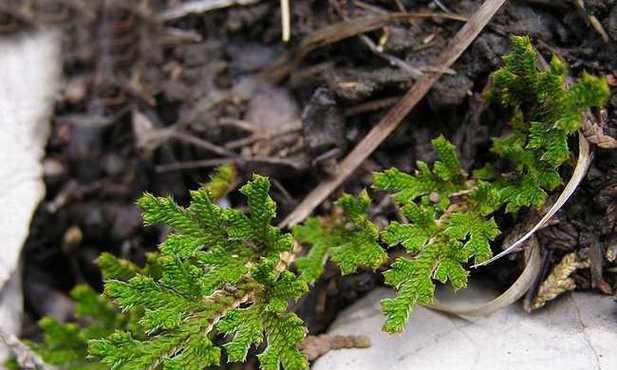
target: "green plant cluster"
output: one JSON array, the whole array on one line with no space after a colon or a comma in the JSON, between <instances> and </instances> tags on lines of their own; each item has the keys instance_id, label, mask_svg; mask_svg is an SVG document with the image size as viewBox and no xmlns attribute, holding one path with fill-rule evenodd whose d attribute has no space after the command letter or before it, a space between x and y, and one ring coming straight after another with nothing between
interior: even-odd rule
<instances>
[{"instance_id":1,"label":"green plant cluster","mask_svg":"<svg viewBox=\"0 0 617 370\"><path fill-rule=\"evenodd\" d=\"M384 269L385 282L396 289L396 295L382 302L387 333L403 331L416 305L433 303L437 283L449 283L455 290L467 286L469 263L480 263L492 257L491 244L501 233L494 216L542 206L549 194L562 184L560 168L571 156L568 139L580 126L585 109L603 105L609 93L606 81L586 74L570 86L566 83L566 65L555 56L546 70L539 67L538 56L527 37L513 37L513 51L504 58L504 66L491 75L490 99L508 109L512 116L503 136L492 140L493 160L469 174L462 168L455 147L442 136L431 141L439 159L431 164L419 161L412 175L393 168L374 174L373 188L390 194L400 213L400 220L389 222L382 230L370 220L371 199L365 190L356 196L345 194L337 201L335 211L328 217L312 217L293 229L293 235L272 226L277 207L269 195L270 180L257 174L239 190L247 201L247 212L223 207L215 201L228 192L236 176L231 168L221 168L211 182L191 193L191 205L182 208L170 198L146 194L138 201L146 224L166 224L173 230L160 245L158 253L151 255L144 269L105 254L99 260L105 279L104 299L84 287L78 288L78 314L95 316L95 323L80 330L75 324L61 324L46 318L42 323L46 340L32 347L51 363L74 369L110 368L120 370L163 369L203 369L224 362L243 362L252 348L259 353L259 365L262 370L307 370L308 362L298 348L306 333L302 320L290 310L289 303L300 298L323 273L326 262L331 260L346 275L362 269ZM295 240L307 247L307 251L293 263ZM398 247L404 252L391 260L385 248ZM83 361L87 341L92 362ZM121 308L121 314L110 306L108 300Z\"/></svg>"},{"instance_id":2,"label":"green plant cluster","mask_svg":"<svg viewBox=\"0 0 617 370\"><path fill-rule=\"evenodd\" d=\"M259 358L261 369L304 369L308 366L306 358L296 347L306 335L300 319L288 309L288 302L301 296L307 289L306 283L287 268L284 256L291 252L294 244L292 236L271 225L276 209L274 201L268 195L270 184L267 178L256 175L239 190L247 199L248 215L236 209L223 208L212 201L208 186L191 193L192 199L189 207L183 209L171 199L145 194L139 201L146 224L167 224L174 230L161 245L158 258L159 276L138 273L127 281L108 279L105 284L105 294L125 311L144 310L139 323L146 333L146 338L138 339L129 331L118 331L104 339L91 340L89 353L115 369L132 370L157 368L172 369L200 369L219 364L224 350L228 362L243 361L251 347L265 344Z\"/></svg>"},{"instance_id":3,"label":"green plant cluster","mask_svg":"<svg viewBox=\"0 0 617 370\"><path fill-rule=\"evenodd\" d=\"M490 243L501 233L493 215L498 212L514 213L524 207L541 207L549 193L561 185L560 166L571 157L567 139L580 127L585 109L602 106L610 94L606 81L586 74L571 86L566 83L566 66L558 57L554 57L546 70L540 70L538 56L528 37L513 37L513 51L504 58L504 66L491 75L490 98L512 111L510 132L493 140L491 150L496 159L469 175L462 169L454 146L441 136L431 141L439 159L431 165L421 161L417 162L415 174L407 174L395 168L374 174L374 188L390 193L407 222L392 221L380 234L366 231L376 229L366 218L346 211L342 228L327 220L309 219L305 225L295 228L298 240L313 246L308 255L299 261L299 268L312 277L319 271L317 260L324 262L328 251L332 251L332 261L340 265L343 273L353 272L359 265L376 268L382 260L381 256L351 265L347 259L343 265L335 252L348 241L360 238L365 245L374 246L380 240L389 247L402 246L407 253L394 261L384 273L385 282L397 290L397 296L383 300L382 307L387 319L383 329L388 332L403 331L416 304L432 304L437 282L449 282L455 290L466 286L469 272L465 267L472 258L475 264L488 260L492 255ZM364 192L356 202L366 204L369 200ZM343 196L344 203L352 203L348 196ZM335 235L343 235L342 240L337 240Z\"/></svg>"},{"instance_id":4,"label":"green plant cluster","mask_svg":"<svg viewBox=\"0 0 617 370\"><path fill-rule=\"evenodd\" d=\"M61 369L74 370L87 370L108 369L110 366L88 355L88 341L109 337L116 331L130 332L134 338L141 340L147 339L146 332L139 322L145 311L139 307L123 313L112 304L109 298L94 291L90 286L83 284L75 287L71 293L75 308L76 322L62 323L51 317L44 317L38 322L44 337L40 342L25 341L46 363ZM118 258L108 253L102 253L96 261L105 281L126 282L138 275L151 277L156 280L162 277L160 253L147 253L145 266L140 267L129 261ZM237 178L236 169L230 165L224 165L217 168L207 183L202 186L211 196L213 200L218 200L227 194L235 185ZM19 369L18 363L14 359L5 364L8 368Z\"/></svg>"}]
</instances>

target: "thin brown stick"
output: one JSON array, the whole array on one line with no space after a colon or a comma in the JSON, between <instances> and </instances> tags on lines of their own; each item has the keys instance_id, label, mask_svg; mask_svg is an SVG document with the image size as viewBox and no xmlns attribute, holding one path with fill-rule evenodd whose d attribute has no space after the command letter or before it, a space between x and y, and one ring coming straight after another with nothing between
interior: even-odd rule
<instances>
[{"instance_id":1,"label":"thin brown stick","mask_svg":"<svg viewBox=\"0 0 617 370\"><path fill-rule=\"evenodd\" d=\"M346 157L340 164L338 172L336 176L323 182L305 197L295 210L282 221L280 226L292 226L302 221L339 186L343 183L348 176L397 128L403 119L429 91L442 74L442 72L431 73L427 71L409 90L403 98L399 101ZM454 37L434 64L444 70L450 67L466 49L488 23L505 2L507 0L486 0Z\"/></svg>"},{"instance_id":2,"label":"thin brown stick","mask_svg":"<svg viewBox=\"0 0 617 370\"><path fill-rule=\"evenodd\" d=\"M232 163L237 165L256 164L265 164L283 166L296 170L300 170L303 168L301 163L289 159L283 158L263 156L247 157L236 156L232 157L219 158L181 162L159 165L155 167L155 172L160 173L174 171L194 169L214 167L228 163Z\"/></svg>"},{"instance_id":3,"label":"thin brown stick","mask_svg":"<svg viewBox=\"0 0 617 370\"><path fill-rule=\"evenodd\" d=\"M288 77L290 73L294 70L309 53L316 49L325 45L331 44L359 34L381 28L391 22L403 20L425 18L438 18L455 20L460 21L465 21L468 19L458 15L448 14L437 12L412 12L408 13L392 13L352 19L332 24L320 29L305 37L295 49L283 55L269 68L263 71L264 76L270 80L278 83Z\"/></svg>"},{"instance_id":4,"label":"thin brown stick","mask_svg":"<svg viewBox=\"0 0 617 370\"><path fill-rule=\"evenodd\" d=\"M169 137L173 138L177 140L186 142L206 150L222 156L234 157L238 155L237 154L223 147L217 145L205 140L183 132L177 131L169 131Z\"/></svg>"},{"instance_id":5,"label":"thin brown stick","mask_svg":"<svg viewBox=\"0 0 617 370\"><path fill-rule=\"evenodd\" d=\"M400 101L401 96L397 96L393 97L389 97L373 100L350 107L344 110L344 115L347 117L378 110L383 109L390 107Z\"/></svg>"}]
</instances>

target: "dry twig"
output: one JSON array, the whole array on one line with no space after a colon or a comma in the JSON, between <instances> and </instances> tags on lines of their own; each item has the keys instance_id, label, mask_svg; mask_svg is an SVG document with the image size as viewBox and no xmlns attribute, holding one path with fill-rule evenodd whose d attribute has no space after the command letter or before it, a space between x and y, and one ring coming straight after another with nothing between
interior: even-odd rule
<instances>
[{"instance_id":1,"label":"dry twig","mask_svg":"<svg viewBox=\"0 0 617 370\"><path fill-rule=\"evenodd\" d=\"M223 164L232 163L240 166L248 164L258 165L259 164L263 164L283 166L296 170L301 170L304 168L302 163L293 160L284 158L263 156L247 157L236 156L234 157L216 158L212 159L189 161L159 165L155 167L156 172L160 173L181 170L215 167Z\"/></svg>"},{"instance_id":2,"label":"dry twig","mask_svg":"<svg viewBox=\"0 0 617 370\"><path fill-rule=\"evenodd\" d=\"M575 0L576 5L584 15L586 19L589 24L603 40L605 42L610 42L610 38L602 25L598 19L594 15L588 14L583 0Z\"/></svg>"},{"instance_id":3,"label":"dry twig","mask_svg":"<svg viewBox=\"0 0 617 370\"><path fill-rule=\"evenodd\" d=\"M272 67L263 72L271 80L278 82L286 78L300 63L310 52L322 46L337 42L350 37L366 32L381 28L389 23L394 21L418 18L432 18L436 17L461 21L466 21L465 17L437 12L412 12L408 13L392 13L353 19L332 24L325 27L314 32L302 40L299 46L290 52L285 54L276 61ZM506 0L500 0L502 4Z\"/></svg>"}]
</instances>

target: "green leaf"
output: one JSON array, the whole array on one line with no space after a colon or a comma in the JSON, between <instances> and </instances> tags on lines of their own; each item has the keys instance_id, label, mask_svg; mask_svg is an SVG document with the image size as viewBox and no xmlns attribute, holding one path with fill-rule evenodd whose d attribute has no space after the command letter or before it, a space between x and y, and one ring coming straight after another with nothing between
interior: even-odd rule
<instances>
[{"instance_id":1,"label":"green leaf","mask_svg":"<svg viewBox=\"0 0 617 370\"><path fill-rule=\"evenodd\" d=\"M415 253L419 252L426 244L431 237L433 236L434 230L428 230L420 226L407 224L401 224L397 222L391 222L382 233L382 238L384 242L390 246L394 246L401 244L409 251Z\"/></svg>"},{"instance_id":2,"label":"green leaf","mask_svg":"<svg viewBox=\"0 0 617 370\"><path fill-rule=\"evenodd\" d=\"M310 284L320 275L328 257L337 264L341 270L342 274L349 274L355 272L362 267L375 269L385 263L388 257L378 241L379 237L377 226L370 221L367 214L371 202L366 191L363 191L358 198L347 195L343 195L337 203L343 209L343 215L321 220L309 218L305 224L294 228L294 233L301 243L312 245L312 248L306 256L299 258L298 267L306 281Z\"/></svg>"},{"instance_id":3,"label":"green leaf","mask_svg":"<svg viewBox=\"0 0 617 370\"><path fill-rule=\"evenodd\" d=\"M102 321L103 324L108 326L113 327L118 319L118 315L111 304L104 297L100 295L89 286L84 284L76 286L71 292L71 296L75 302L75 313L81 317L90 317Z\"/></svg>"},{"instance_id":4,"label":"green leaf","mask_svg":"<svg viewBox=\"0 0 617 370\"><path fill-rule=\"evenodd\" d=\"M424 175L415 177L394 168L381 172L374 173L373 185L377 188L392 193L394 198L400 203L407 203L412 201L422 195L428 194L436 188L436 186L427 167L426 166ZM417 164L422 167L422 161Z\"/></svg>"},{"instance_id":5,"label":"green leaf","mask_svg":"<svg viewBox=\"0 0 617 370\"><path fill-rule=\"evenodd\" d=\"M474 257L476 264L486 261L492 256L492 252L490 248L490 241L494 240L500 233L499 229L494 219L486 219L478 213L465 212L467 213L455 213L448 219L446 229L444 230L445 234L453 238L464 242L464 249L468 250L470 255Z\"/></svg>"},{"instance_id":6,"label":"green leaf","mask_svg":"<svg viewBox=\"0 0 617 370\"><path fill-rule=\"evenodd\" d=\"M302 320L292 313L279 314L275 313L265 313L262 317L263 323L265 330L267 346L264 352L258 355L261 370L278 370L282 368L286 370L304 370L308 369L308 362L305 356L298 350L298 346L304 338L306 334L306 330L302 325Z\"/></svg>"},{"instance_id":7,"label":"green leaf","mask_svg":"<svg viewBox=\"0 0 617 370\"><path fill-rule=\"evenodd\" d=\"M367 224L364 229L351 233L348 238L345 238L343 243L331 249L331 258L340 268L343 275L352 273L358 270L359 267L366 267L374 270L387 261L387 255L377 241L378 237L378 231L376 226L372 224Z\"/></svg>"},{"instance_id":8,"label":"green leaf","mask_svg":"<svg viewBox=\"0 0 617 370\"><path fill-rule=\"evenodd\" d=\"M270 183L267 178L256 175L239 190L245 195L248 205L248 215L236 209L223 208L212 201L230 183L229 176L191 192L191 204L186 208L180 207L171 198L158 198L147 194L139 201L146 223L166 223L174 230L160 246L160 255L150 258L146 268L133 271L112 258L104 258L112 271L105 283L105 295L126 312L138 318L140 327L125 325L128 330L91 341L90 350L93 357L115 369L134 370L148 368L201 370L206 367L219 365L221 347L227 349L229 361L243 361L251 345L258 345L266 337L268 345L262 356L263 368L282 365L286 369L307 369L309 364L297 348L305 333L301 320L289 312L288 304L308 291L307 281L287 269L288 262L283 260L282 253L291 251L295 242L292 236L271 225L276 213L276 205L269 195ZM357 202L348 199L345 205L351 213L368 200L367 196ZM217 331L231 336L228 343L212 342ZM357 215L357 221L366 223L365 216Z\"/></svg>"},{"instance_id":9,"label":"green leaf","mask_svg":"<svg viewBox=\"0 0 617 370\"><path fill-rule=\"evenodd\" d=\"M432 280L432 276L436 265L436 249L429 246L417 257L412 260L404 257L398 258L384 274L386 284L393 286L397 289L397 293L395 297L382 300L382 308L386 317L386 321L383 328L385 332L394 333L401 332L405 327L410 315L416 304L428 304L432 302L435 290L435 286Z\"/></svg>"},{"instance_id":10,"label":"green leaf","mask_svg":"<svg viewBox=\"0 0 617 370\"><path fill-rule=\"evenodd\" d=\"M229 362L241 362L245 361L248 351L252 345L258 346L263 340L263 328L260 316L261 312L256 305L243 309L236 309L227 313L217 325L217 329L225 334L234 336L231 340L224 345L226 350Z\"/></svg>"},{"instance_id":11,"label":"green leaf","mask_svg":"<svg viewBox=\"0 0 617 370\"><path fill-rule=\"evenodd\" d=\"M440 262L439 266L435 272L436 279L443 283L449 281L455 290L463 288L467 285L468 277L469 274L457 260L451 259L446 258Z\"/></svg>"},{"instance_id":12,"label":"green leaf","mask_svg":"<svg viewBox=\"0 0 617 370\"><path fill-rule=\"evenodd\" d=\"M111 254L104 251L97 259L97 263L101 269L104 279L125 281L128 280L137 274L141 270L136 265L127 260L119 259Z\"/></svg>"},{"instance_id":13,"label":"green leaf","mask_svg":"<svg viewBox=\"0 0 617 370\"><path fill-rule=\"evenodd\" d=\"M202 232L200 225L187 210L179 206L170 197L156 197L146 192L137 202L142 211L145 224L150 225L159 223L168 225L180 232L192 235L199 236Z\"/></svg>"},{"instance_id":14,"label":"green leaf","mask_svg":"<svg viewBox=\"0 0 617 370\"><path fill-rule=\"evenodd\" d=\"M311 247L305 255L297 259L296 266L301 273L301 277L307 282L312 283L322 275L325 263L329 257L329 251L335 242L329 230L325 229L320 220L314 217L309 217L304 224L294 226L293 231L295 237L301 243L311 245Z\"/></svg>"},{"instance_id":15,"label":"green leaf","mask_svg":"<svg viewBox=\"0 0 617 370\"><path fill-rule=\"evenodd\" d=\"M221 350L218 347L214 346L207 336L199 335L192 335L185 345L185 349L164 362L164 370L202 370L209 366L218 365L220 361Z\"/></svg>"},{"instance_id":16,"label":"green leaf","mask_svg":"<svg viewBox=\"0 0 617 370\"><path fill-rule=\"evenodd\" d=\"M269 228L271 221L276 215L276 207L275 202L269 197L270 181L264 176L254 175L252 180L242 187L241 187L240 192L246 196L252 220L255 226L253 227L265 229Z\"/></svg>"},{"instance_id":17,"label":"green leaf","mask_svg":"<svg viewBox=\"0 0 617 370\"><path fill-rule=\"evenodd\" d=\"M432 143L437 153L440 160L435 162L434 169L435 174L444 181L453 181L462 176L462 169L454 145L447 141L442 135L437 138L432 140Z\"/></svg>"},{"instance_id":18,"label":"green leaf","mask_svg":"<svg viewBox=\"0 0 617 370\"><path fill-rule=\"evenodd\" d=\"M606 104L607 100L610 96L610 91L606 77L600 78L591 75L583 71L582 77L572 85L568 92L568 99L573 102L576 108L581 109L586 109L590 107L600 107Z\"/></svg>"},{"instance_id":19,"label":"green leaf","mask_svg":"<svg viewBox=\"0 0 617 370\"><path fill-rule=\"evenodd\" d=\"M362 190L357 196L353 196L348 194L344 194L340 197L336 203L340 207L341 207L346 217L355 222L362 222L362 220L366 218L366 216L369 211L371 203L371 200L366 190Z\"/></svg>"}]
</instances>

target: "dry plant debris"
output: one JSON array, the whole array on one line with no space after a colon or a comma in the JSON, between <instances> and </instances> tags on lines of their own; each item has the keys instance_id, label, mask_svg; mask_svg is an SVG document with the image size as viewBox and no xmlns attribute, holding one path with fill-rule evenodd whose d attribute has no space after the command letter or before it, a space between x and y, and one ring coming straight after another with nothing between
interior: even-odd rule
<instances>
[{"instance_id":1,"label":"dry plant debris","mask_svg":"<svg viewBox=\"0 0 617 370\"><path fill-rule=\"evenodd\" d=\"M578 269L589 268L590 265L588 261L584 262L579 259L575 252L565 255L559 263L553 267L553 269L547 278L541 284L536 296L532 301L530 308L530 310L536 310L542 307L547 303L565 292L573 290L576 288L576 282L569 276Z\"/></svg>"},{"instance_id":2,"label":"dry plant debris","mask_svg":"<svg viewBox=\"0 0 617 370\"><path fill-rule=\"evenodd\" d=\"M306 355L309 361L313 361L332 350L355 348L368 348L370 345L370 341L367 336L345 335L331 335L323 334L316 336L307 336L300 346L300 350Z\"/></svg>"}]
</instances>

